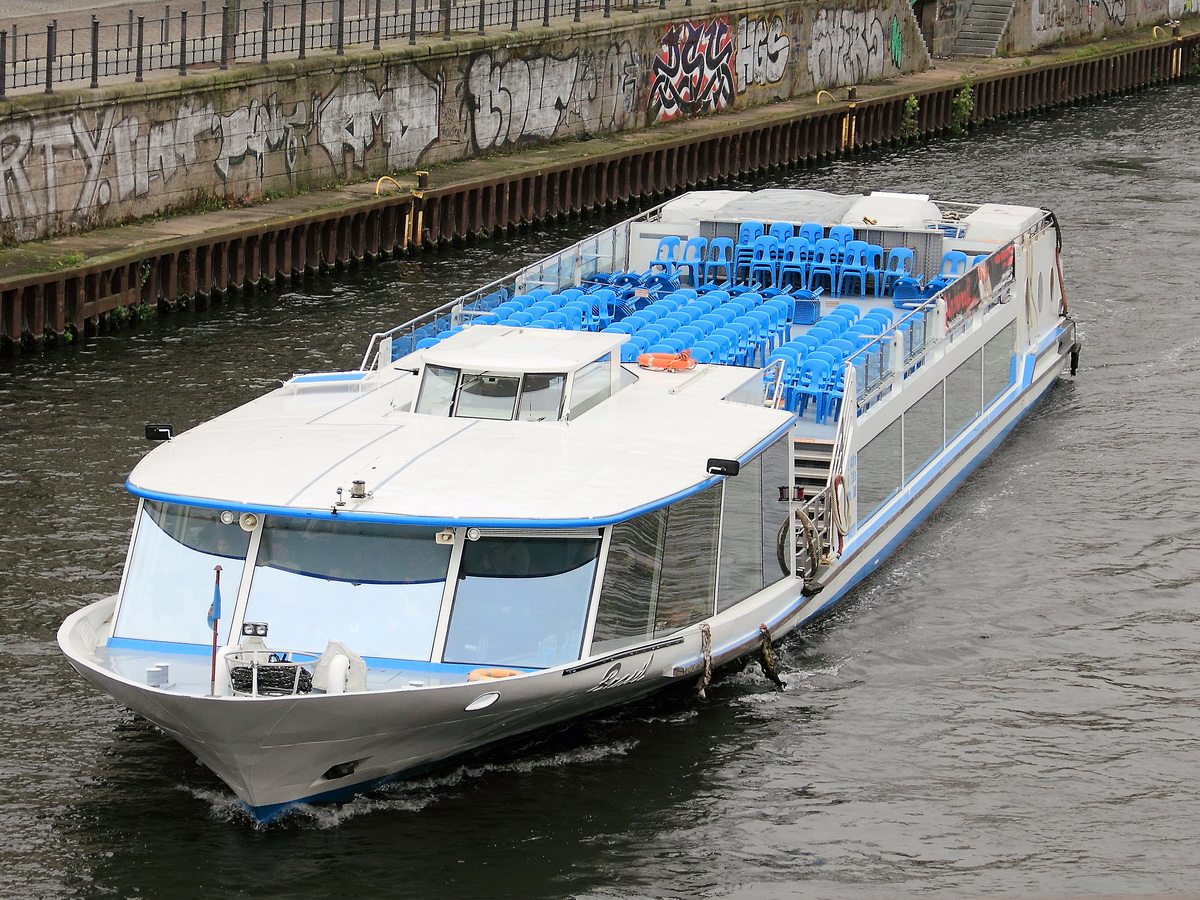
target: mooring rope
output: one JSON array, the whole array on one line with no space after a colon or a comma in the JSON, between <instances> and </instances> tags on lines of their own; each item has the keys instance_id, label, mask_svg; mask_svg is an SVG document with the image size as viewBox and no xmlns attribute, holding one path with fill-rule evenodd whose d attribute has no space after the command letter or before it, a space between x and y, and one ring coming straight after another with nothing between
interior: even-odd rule
<instances>
[{"instance_id":1,"label":"mooring rope","mask_svg":"<svg viewBox=\"0 0 1200 900\"><path fill-rule=\"evenodd\" d=\"M707 624L701 624L700 629L702 641L702 653L704 661L703 673L698 685L698 694L700 698L706 699L706 690L712 680L713 666L711 651L711 627Z\"/></svg>"},{"instance_id":2,"label":"mooring rope","mask_svg":"<svg viewBox=\"0 0 1200 900\"><path fill-rule=\"evenodd\" d=\"M762 636L762 644L761 651L763 672L780 691L785 687L785 683L779 675L772 648L772 637L769 629L766 624L760 624L759 629Z\"/></svg>"}]
</instances>

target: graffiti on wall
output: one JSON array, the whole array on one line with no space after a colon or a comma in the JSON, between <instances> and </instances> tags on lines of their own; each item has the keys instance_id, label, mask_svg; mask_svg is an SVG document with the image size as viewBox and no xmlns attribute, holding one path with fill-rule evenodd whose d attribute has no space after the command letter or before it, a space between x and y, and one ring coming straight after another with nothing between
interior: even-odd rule
<instances>
[{"instance_id":1,"label":"graffiti on wall","mask_svg":"<svg viewBox=\"0 0 1200 900\"><path fill-rule=\"evenodd\" d=\"M1128 14L1126 0L1034 0L1032 15L1034 32L1041 36L1041 41L1055 40L1068 34L1088 33L1123 27L1127 24Z\"/></svg>"},{"instance_id":2,"label":"graffiti on wall","mask_svg":"<svg viewBox=\"0 0 1200 900\"><path fill-rule=\"evenodd\" d=\"M585 63L582 93L579 104L581 123L585 130L609 131L638 126L639 122L639 78L641 71L641 60L627 40L611 45Z\"/></svg>"},{"instance_id":3,"label":"graffiti on wall","mask_svg":"<svg viewBox=\"0 0 1200 900\"><path fill-rule=\"evenodd\" d=\"M742 94L752 85L770 85L780 83L786 74L790 47L790 41L779 15L768 18L746 17L739 21L736 49L735 69L737 76L737 91Z\"/></svg>"},{"instance_id":4,"label":"graffiti on wall","mask_svg":"<svg viewBox=\"0 0 1200 900\"><path fill-rule=\"evenodd\" d=\"M263 104L256 99L226 115L220 114L213 116L211 130L220 140L220 149L212 165L223 183L228 180L231 170L239 166L248 159L253 159L255 176L260 180L265 177L268 153L282 150L285 170L289 176L294 171L299 155L301 142L308 131L309 120L307 104L297 103L285 113L275 93Z\"/></svg>"},{"instance_id":5,"label":"graffiti on wall","mask_svg":"<svg viewBox=\"0 0 1200 900\"><path fill-rule=\"evenodd\" d=\"M898 65L892 50L892 27L886 26L877 11L860 12L849 9L825 9L818 12L814 25L808 60L808 68L816 88L850 84L880 78L898 71Z\"/></svg>"},{"instance_id":6,"label":"graffiti on wall","mask_svg":"<svg viewBox=\"0 0 1200 900\"><path fill-rule=\"evenodd\" d=\"M461 87L462 122L473 151L485 151L525 141L547 140L560 134L568 126L579 132L616 130L638 125L640 61L629 41L622 41L566 58L543 56L528 58L501 58L487 52L472 59Z\"/></svg>"},{"instance_id":7,"label":"graffiti on wall","mask_svg":"<svg viewBox=\"0 0 1200 900\"><path fill-rule=\"evenodd\" d=\"M316 140L339 170L346 176L365 169L367 153L377 145L382 146L387 169L393 171L415 165L423 153L439 136L439 115L444 86L426 77L413 66L405 66L397 72L392 72L379 87L358 71L346 77L326 96L316 100Z\"/></svg>"},{"instance_id":8,"label":"graffiti on wall","mask_svg":"<svg viewBox=\"0 0 1200 900\"><path fill-rule=\"evenodd\" d=\"M651 122L661 122L721 109L733 103L736 87L734 64L734 39L728 18L717 18L700 23L684 22L668 26L652 65L647 105L648 117Z\"/></svg>"},{"instance_id":9,"label":"graffiti on wall","mask_svg":"<svg viewBox=\"0 0 1200 900\"><path fill-rule=\"evenodd\" d=\"M552 138L568 114L575 84L580 72L579 56L562 59L548 56L526 59L497 60L488 52L475 58L469 65L463 85L464 103L471 129L471 140L476 150L486 150L525 140L538 140Z\"/></svg>"},{"instance_id":10,"label":"graffiti on wall","mask_svg":"<svg viewBox=\"0 0 1200 900\"><path fill-rule=\"evenodd\" d=\"M39 219L74 224L85 222L96 210L114 202L147 196L195 166L198 160L197 142L212 130L214 120L212 106L183 101L174 119L144 125L134 116L118 119L115 104L93 113L75 112L38 122L30 117L14 117L0 125L0 214L12 236L23 239L39 236Z\"/></svg>"}]
</instances>

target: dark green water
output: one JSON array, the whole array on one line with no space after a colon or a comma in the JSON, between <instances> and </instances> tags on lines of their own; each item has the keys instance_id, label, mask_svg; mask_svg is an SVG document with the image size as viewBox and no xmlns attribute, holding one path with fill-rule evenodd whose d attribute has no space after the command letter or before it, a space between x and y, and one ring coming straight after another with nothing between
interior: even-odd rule
<instances>
[{"instance_id":1,"label":"dark green water","mask_svg":"<svg viewBox=\"0 0 1200 900\"><path fill-rule=\"evenodd\" d=\"M1063 222L1069 299L1087 340L1079 379L1061 383L965 487L829 620L787 642L779 653L789 686L776 694L754 666L719 682L706 703L679 692L346 804L295 816L264 829L251 826L221 784L178 747L79 680L57 652L53 633L67 613L116 589L133 511L122 481L146 447L140 431L147 420L187 427L255 396L295 372L357 366L369 335L603 225L596 219L440 256L389 264L276 296L254 296L40 355L0 360L0 692L0 897L497 897L864 898L907 896L1088 897L1192 892L1200 882L1200 410L1200 97L1193 83L989 128L967 139L858 157L771 183L838 190L915 189L946 199L1007 201L1051 206Z\"/></svg>"}]
</instances>

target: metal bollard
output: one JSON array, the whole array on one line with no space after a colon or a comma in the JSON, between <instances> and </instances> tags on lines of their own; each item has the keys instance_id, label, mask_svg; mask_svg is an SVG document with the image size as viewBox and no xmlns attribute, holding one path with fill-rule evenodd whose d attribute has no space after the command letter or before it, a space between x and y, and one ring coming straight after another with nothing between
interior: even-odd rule
<instances>
[{"instance_id":1,"label":"metal bollard","mask_svg":"<svg viewBox=\"0 0 1200 900\"><path fill-rule=\"evenodd\" d=\"M479 8L479 12L478 35L483 36L485 32L486 0L480 0Z\"/></svg>"},{"instance_id":2,"label":"metal bollard","mask_svg":"<svg viewBox=\"0 0 1200 900\"><path fill-rule=\"evenodd\" d=\"M337 5L337 33L336 54L339 56L345 56L344 43L345 9L345 0L338 0Z\"/></svg>"},{"instance_id":3,"label":"metal bollard","mask_svg":"<svg viewBox=\"0 0 1200 900\"><path fill-rule=\"evenodd\" d=\"M179 68L178 72L181 77L186 75L186 57L187 35L187 11L183 10L180 14L181 23L180 32Z\"/></svg>"},{"instance_id":4,"label":"metal bollard","mask_svg":"<svg viewBox=\"0 0 1200 900\"><path fill-rule=\"evenodd\" d=\"M91 24L91 73L90 88L94 89L98 87L99 61L99 21L96 15L93 14Z\"/></svg>"},{"instance_id":5,"label":"metal bollard","mask_svg":"<svg viewBox=\"0 0 1200 900\"><path fill-rule=\"evenodd\" d=\"M550 0L543 0L543 19L542 23L543 27L549 27L550 9Z\"/></svg>"},{"instance_id":6,"label":"metal bollard","mask_svg":"<svg viewBox=\"0 0 1200 900\"><path fill-rule=\"evenodd\" d=\"M375 0L374 20L374 31L373 50L380 50L381 46L381 22L382 18L381 9L381 0Z\"/></svg>"},{"instance_id":7,"label":"metal bollard","mask_svg":"<svg viewBox=\"0 0 1200 900\"><path fill-rule=\"evenodd\" d=\"M512 0L511 24L510 31L515 32L519 30L519 15L518 0Z\"/></svg>"},{"instance_id":8,"label":"metal bollard","mask_svg":"<svg viewBox=\"0 0 1200 900\"><path fill-rule=\"evenodd\" d=\"M603 17L607 19L611 18L611 0L604 0Z\"/></svg>"},{"instance_id":9,"label":"metal bollard","mask_svg":"<svg viewBox=\"0 0 1200 900\"><path fill-rule=\"evenodd\" d=\"M577 23L581 22L581 0L575 0L574 15L574 22Z\"/></svg>"},{"instance_id":10,"label":"metal bollard","mask_svg":"<svg viewBox=\"0 0 1200 900\"><path fill-rule=\"evenodd\" d=\"M417 4L416 0L411 0L410 12L409 35L409 44L412 45L416 43L417 27Z\"/></svg>"}]
</instances>

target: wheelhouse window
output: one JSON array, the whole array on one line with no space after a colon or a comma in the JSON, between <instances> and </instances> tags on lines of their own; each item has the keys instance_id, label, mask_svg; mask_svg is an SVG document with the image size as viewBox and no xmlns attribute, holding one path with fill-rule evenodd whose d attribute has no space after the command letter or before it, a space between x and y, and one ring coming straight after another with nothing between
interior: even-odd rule
<instances>
[{"instance_id":1,"label":"wheelhouse window","mask_svg":"<svg viewBox=\"0 0 1200 900\"><path fill-rule=\"evenodd\" d=\"M561 418L567 373L547 373L503 374L462 372L456 368L426 364L414 412L423 414L481 419L534 421L557 420Z\"/></svg>"},{"instance_id":2,"label":"wheelhouse window","mask_svg":"<svg viewBox=\"0 0 1200 900\"><path fill-rule=\"evenodd\" d=\"M452 546L436 542L436 529L384 524L269 517L265 519L245 617L249 621L268 623L268 645L273 648L320 653L330 639L338 640L361 656L421 660L430 659Z\"/></svg>"},{"instance_id":3,"label":"wheelhouse window","mask_svg":"<svg viewBox=\"0 0 1200 900\"><path fill-rule=\"evenodd\" d=\"M605 355L579 369L574 376L571 394L571 418L577 417L609 397L611 392L612 365L610 353Z\"/></svg>"},{"instance_id":4,"label":"wheelhouse window","mask_svg":"<svg viewBox=\"0 0 1200 900\"><path fill-rule=\"evenodd\" d=\"M486 373L476 374L463 374L454 413L457 417L488 419L511 420L513 417L520 385L520 376L499 376Z\"/></svg>"},{"instance_id":5,"label":"wheelhouse window","mask_svg":"<svg viewBox=\"0 0 1200 900\"><path fill-rule=\"evenodd\" d=\"M223 641L227 639L232 608L246 559L250 535L239 526L233 513L146 500L142 506L114 630L114 637L169 642L203 644L211 642L212 632L206 617L214 598L215 567L220 564L223 610L218 637Z\"/></svg>"},{"instance_id":6,"label":"wheelhouse window","mask_svg":"<svg viewBox=\"0 0 1200 900\"><path fill-rule=\"evenodd\" d=\"M599 538L485 537L464 545L444 655L445 662L497 666L548 667L579 658L600 544Z\"/></svg>"},{"instance_id":7,"label":"wheelhouse window","mask_svg":"<svg viewBox=\"0 0 1200 900\"><path fill-rule=\"evenodd\" d=\"M428 364L425 368L415 411L426 415L450 416L459 375L459 369Z\"/></svg>"}]
</instances>

